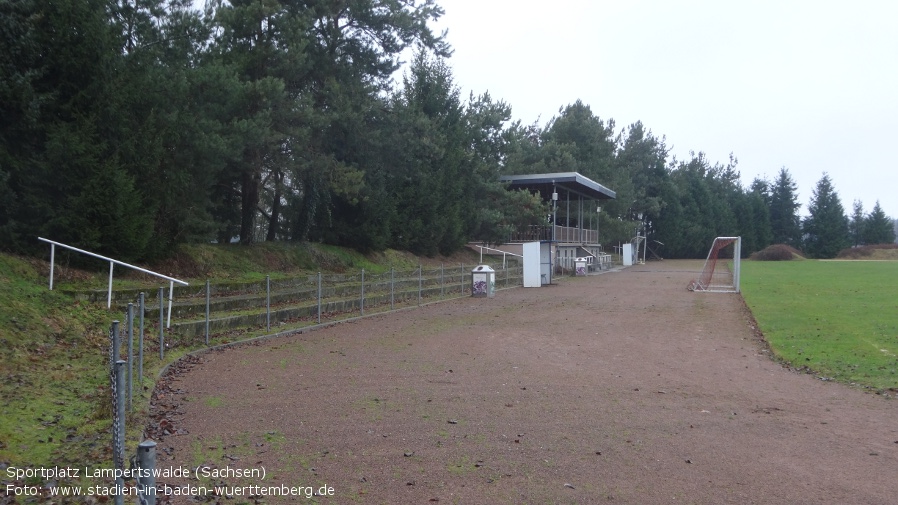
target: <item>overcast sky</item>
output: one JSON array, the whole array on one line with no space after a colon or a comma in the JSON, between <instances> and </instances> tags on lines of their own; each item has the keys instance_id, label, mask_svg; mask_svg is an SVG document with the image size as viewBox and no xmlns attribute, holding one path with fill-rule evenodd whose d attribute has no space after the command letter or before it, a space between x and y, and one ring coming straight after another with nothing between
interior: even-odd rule
<instances>
[{"instance_id":1,"label":"overcast sky","mask_svg":"<svg viewBox=\"0 0 898 505\"><path fill-rule=\"evenodd\" d=\"M819 1L627 0L437 0L447 13L435 26L449 29L448 40L456 51L449 62L463 97L488 91L493 98L509 103L514 119L545 124L561 107L580 99L602 120L615 119L617 130L639 120L658 137L663 136L676 159L688 159L690 151L703 151L712 162L726 163L730 153L735 154L745 187L756 177L774 178L785 165L798 185L799 202L806 207L818 180L827 171L848 215L856 198L862 201L868 213L878 199L887 215L898 218L898 98L898 1Z\"/></svg>"}]
</instances>

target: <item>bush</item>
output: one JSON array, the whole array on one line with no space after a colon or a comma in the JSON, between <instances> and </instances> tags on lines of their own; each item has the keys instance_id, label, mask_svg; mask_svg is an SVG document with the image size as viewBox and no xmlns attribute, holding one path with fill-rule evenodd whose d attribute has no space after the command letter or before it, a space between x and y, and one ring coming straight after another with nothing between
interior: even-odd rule
<instances>
[{"instance_id":1,"label":"bush","mask_svg":"<svg viewBox=\"0 0 898 505\"><path fill-rule=\"evenodd\" d=\"M803 259L804 257L803 253L793 247L783 244L774 244L760 251L753 253L748 259L760 261L786 261L798 258Z\"/></svg>"},{"instance_id":2,"label":"bush","mask_svg":"<svg viewBox=\"0 0 898 505\"><path fill-rule=\"evenodd\" d=\"M838 259L855 259L870 258L874 256L878 250L889 250L898 249L898 244L890 243L892 244L878 244L847 248L840 251L837 256Z\"/></svg>"}]
</instances>

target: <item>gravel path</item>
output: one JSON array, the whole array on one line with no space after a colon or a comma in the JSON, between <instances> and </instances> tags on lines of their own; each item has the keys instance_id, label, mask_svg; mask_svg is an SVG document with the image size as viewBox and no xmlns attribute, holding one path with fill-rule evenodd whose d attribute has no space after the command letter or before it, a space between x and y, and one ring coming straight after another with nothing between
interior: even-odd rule
<instances>
[{"instance_id":1,"label":"gravel path","mask_svg":"<svg viewBox=\"0 0 898 505\"><path fill-rule=\"evenodd\" d=\"M790 371L772 360L738 294L691 293L685 289L701 263L667 261L581 278L564 278L557 286L499 291L494 299L461 299L366 319L300 335L203 355L195 364L178 368L157 389L156 420L173 435L160 437L159 467L206 467L220 472L217 478L188 481L160 479L171 486L211 482L242 486L304 486L332 488L332 496L219 500L223 503L282 503L493 504L516 503L885 504L898 502L898 401ZM263 470L265 477L225 474L221 469ZM172 497L171 503L194 503L196 498Z\"/></svg>"}]
</instances>

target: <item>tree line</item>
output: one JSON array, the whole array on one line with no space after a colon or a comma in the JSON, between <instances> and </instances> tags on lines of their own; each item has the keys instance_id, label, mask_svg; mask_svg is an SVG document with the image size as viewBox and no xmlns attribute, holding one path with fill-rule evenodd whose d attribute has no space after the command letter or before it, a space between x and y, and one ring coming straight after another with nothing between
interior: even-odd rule
<instances>
[{"instance_id":1,"label":"tree line","mask_svg":"<svg viewBox=\"0 0 898 505\"><path fill-rule=\"evenodd\" d=\"M701 257L714 236L740 234L747 254L777 241L798 245L823 258L834 246L889 241L883 223L889 220L877 205L868 216L858 201L849 220L826 176L819 183L804 222L797 218L796 188L785 168L775 181L755 180L747 189L741 186L735 157L720 165L698 153L685 160L671 159L664 141L638 122L618 131L613 120L603 120L581 101L565 106L544 126L512 120L512 106L485 93L462 98L450 68L451 46L428 26L444 13L436 1L364 0L208 0L203 11L193 9L192 0L0 0L0 229L6 250L35 251L34 237L40 235L126 260L162 258L184 242L322 241L368 251L395 248L426 255L455 252L470 240L502 242L519 226L544 222L549 209L538 197L522 191L509 191L498 182L500 175L576 171L616 191L618 198L604 203L598 218L605 244L629 241L638 227L670 257ZM404 68L400 58L414 54Z\"/></svg>"}]
</instances>

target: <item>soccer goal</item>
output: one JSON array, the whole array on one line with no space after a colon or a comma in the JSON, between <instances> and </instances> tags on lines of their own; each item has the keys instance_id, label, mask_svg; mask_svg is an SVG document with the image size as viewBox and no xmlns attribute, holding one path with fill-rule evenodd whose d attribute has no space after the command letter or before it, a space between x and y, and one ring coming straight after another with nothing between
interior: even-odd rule
<instances>
[{"instance_id":1,"label":"soccer goal","mask_svg":"<svg viewBox=\"0 0 898 505\"><path fill-rule=\"evenodd\" d=\"M699 277L688 284L689 291L724 292L740 292L741 237L717 237L714 241Z\"/></svg>"}]
</instances>

